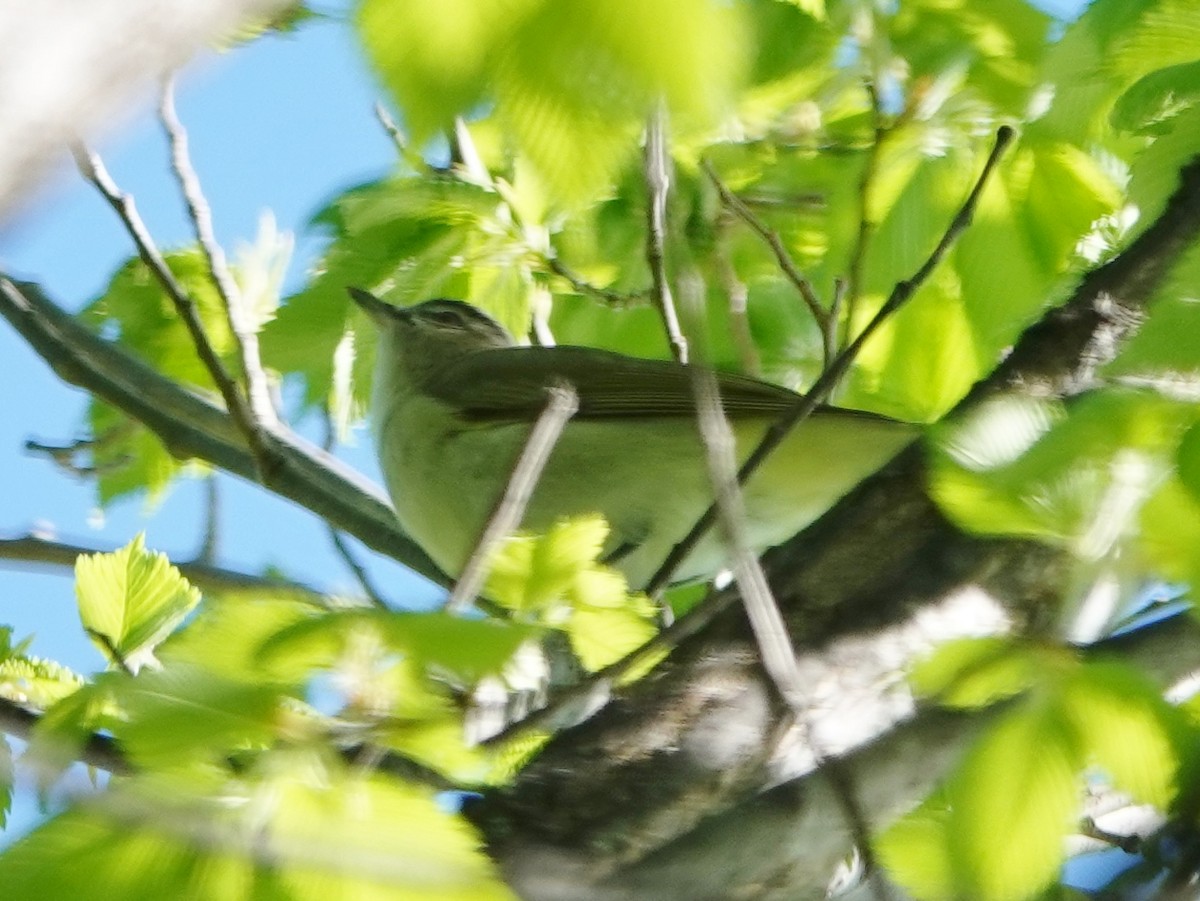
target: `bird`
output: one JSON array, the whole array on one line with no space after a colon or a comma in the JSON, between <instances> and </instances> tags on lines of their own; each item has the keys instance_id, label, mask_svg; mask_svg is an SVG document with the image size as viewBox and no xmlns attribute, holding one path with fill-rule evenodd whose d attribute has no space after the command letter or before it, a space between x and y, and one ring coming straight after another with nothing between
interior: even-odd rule
<instances>
[{"instance_id":1,"label":"bird","mask_svg":"<svg viewBox=\"0 0 1200 901\"><path fill-rule=\"evenodd\" d=\"M575 346L522 346L488 313L463 301L436 298L406 308L386 303L365 290L350 288L351 297L379 329L370 406L380 467L400 525L449 577L460 575L501 496L536 419L547 406L549 386L567 381L578 395L578 408L555 443L523 515L522 528L539 533L565 518L601 514L610 528L604 553L634 587L645 586L667 556L711 504L714 493L697 424L691 365ZM744 484L745 541L757 553L783 542L817 519L862 480L876 471L917 437L917 426L868 412L823 406L798 425ZM786 388L746 376L714 371L722 407L732 427L739 463L754 449L768 428L797 403L799 396ZM720 534L711 529L674 571L673 583L710 579L728 564Z\"/></svg>"}]
</instances>

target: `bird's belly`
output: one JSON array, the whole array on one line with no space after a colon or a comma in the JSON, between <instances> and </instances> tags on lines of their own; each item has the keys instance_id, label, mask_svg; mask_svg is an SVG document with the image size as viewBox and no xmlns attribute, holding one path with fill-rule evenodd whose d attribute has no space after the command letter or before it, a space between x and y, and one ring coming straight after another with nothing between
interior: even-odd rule
<instances>
[{"instance_id":1,"label":"bird's belly","mask_svg":"<svg viewBox=\"0 0 1200 901\"><path fill-rule=\"evenodd\" d=\"M635 587L643 585L711 502L712 494L704 452L693 424L680 420L575 421L569 424L553 451L523 517L522 527L540 532L561 518L592 513L603 514L612 530L605 551L628 550L617 563ZM505 487L529 433L529 424L458 425L437 411L410 405L403 416L386 421L378 441L400 525L451 577L459 575ZM747 544L756 552L779 543L809 524L859 481L886 461L911 440L911 433L888 422L876 430L872 421L812 419L791 435L745 488ZM726 564L726 555L715 529L700 543L675 574L679 581L707 577ZM766 427L739 426L739 456L745 458Z\"/></svg>"}]
</instances>

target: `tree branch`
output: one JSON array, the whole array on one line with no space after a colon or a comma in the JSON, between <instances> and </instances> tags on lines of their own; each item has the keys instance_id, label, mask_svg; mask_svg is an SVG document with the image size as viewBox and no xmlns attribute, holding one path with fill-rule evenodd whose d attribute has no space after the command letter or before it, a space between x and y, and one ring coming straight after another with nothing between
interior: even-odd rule
<instances>
[{"instance_id":1,"label":"tree branch","mask_svg":"<svg viewBox=\"0 0 1200 901\"><path fill-rule=\"evenodd\" d=\"M249 573L217 567L201 560L189 562L172 562L182 575L203 592L226 594L270 594L276 597L285 597L324 608L329 606L329 596L302 583L264 577ZM69 569L74 567L78 556L111 552L113 548L101 548L48 540L31 534L18 537L0 539L0 559L17 564L41 565Z\"/></svg>"},{"instance_id":2,"label":"tree branch","mask_svg":"<svg viewBox=\"0 0 1200 901\"><path fill-rule=\"evenodd\" d=\"M147 426L177 458L197 457L250 481L257 481L258 470L245 438L225 411L158 374L150 367L96 336L45 298L33 285L18 285L0 275L0 312L64 381L82 387ZM438 584L448 584L445 576L413 541L401 532L380 489L335 458L281 426L263 429L261 435L278 462L267 474L266 487L308 509L359 540Z\"/></svg>"}]
</instances>

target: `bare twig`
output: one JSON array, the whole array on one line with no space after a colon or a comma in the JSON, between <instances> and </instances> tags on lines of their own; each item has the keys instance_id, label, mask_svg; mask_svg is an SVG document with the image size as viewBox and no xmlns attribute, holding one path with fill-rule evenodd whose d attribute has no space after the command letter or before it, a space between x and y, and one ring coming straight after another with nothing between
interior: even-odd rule
<instances>
[{"instance_id":1,"label":"bare twig","mask_svg":"<svg viewBox=\"0 0 1200 901\"><path fill-rule=\"evenodd\" d=\"M737 451L734 433L722 409L715 375L703 366L691 367L691 385L696 404L698 425L718 514L717 521L731 558L733 572L764 667L781 696L792 710L799 713L807 702L795 653L783 617L767 583L761 567L745 536L746 510L737 477ZM690 306L698 307L701 301L698 295L689 298ZM703 341L698 346L703 363Z\"/></svg>"},{"instance_id":2,"label":"bare twig","mask_svg":"<svg viewBox=\"0 0 1200 901\"><path fill-rule=\"evenodd\" d=\"M817 768L825 771L862 856L864 868L879 901L888 897L871 853L868 828L849 777L828 761L809 725L811 694L801 674L797 654L781 610L771 590L761 565L745 537L746 511L737 472L735 435L721 407L717 381L712 371L703 367L694 367L691 382L696 401L698 427L704 447L718 512L718 522L730 553L735 580L766 673L805 734Z\"/></svg>"},{"instance_id":3,"label":"bare twig","mask_svg":"<svg viewBox=\"0 0 1200 901\"><path fill-rule=\"evenodd\" d=\"M866 342L885 321L904 305L927 279L960 235L968 226L983 189L1014 133L1006 126L998 130L993 148L970 194L927 259L912 277L898 283L885 303L849 346L838 355L804 395L800 396L790 412L775 422L755 449L743 463L738 473L738 484L743 484L784 439L790 430L810 415L837 384ZM647 585L647 593L658 593L669 581L670 575L715 521L717 513L715 502L672 551Z\"/></svg>"},{"instance_id":4,"label":"bare twig","mask_svg":"<svg viewBox=\"0 0 1200 901\"><path fill-rule=\"evenodd\" d=\"M623 293L593 285L574 272L556 257L547 255L544 264L554 273L569 283L574 291L581 295L594 297L614 307L621 309L646 303L652 295L651 290L629 293Z\"/></svg>"},{"instance_id":5,"label":"bare twig","mask_svg":"<svg viewBox=\"0 0 1200 901\"><path fill-rule=\"evenodd\" d=\"M732 213L725 213L717 217L714 259L717 275L729 303L730 332L739 356L742 372L756 376L761 373L761 361L750 331L748 316L748 290L746 284L739 278L732 261L728 244L728 228L732 221Z\"/></svg>"},{"instance_id":6,"label":"bare twig","mask_svg":"<svg viewBox=\"0 0 1200 901\"><path fill-rule=\"evenodd\" d=\"M216 558L220 532L220 492L215 472L210 471L205 477L204 481L205 493L205 517L203 535L200 547L196 555L196 560L202 563L209 564Z\"/></svg>"},{"instance_id":7,"label":"bare twig","mask_svg":"<svg viewBox=\"0 0 1200 901\"><path fill-rule=\"evenodd\" d=\"M187 133L177 114L174 99L174 80L169 75L163 82L159 115L171 149L172 167L184 198L197 240L206 259L213 284L222 300L246 384L246 392L250 412L259 423L274 423L278 417L272 401L270 384L263 367L259 350L257 328L240 289L227 263L224 251L215 236L211 211L189 154Z\"/></svg>"},{"instance_id":8,"label":"bare twig","mask_svg":"<svg viewBox=\"0 0 1200 901\"><path fill-rule=\"evenodd\" d=\"M844 340L838 343L843 347L851 341L854 319L862 290L865 262L876 225L871 218L870 194L874 183L881 145L887 135L877 90L874 81L867 79L864 84L870 107L873 125L873 139L866 149L863 167L858 187L859 218L856 239L850 257L845 304L845 319Z\"/></svg>"},{"instance_id":9,"label":"bare twig","mask_svg":"<svg viewBox=\"0 0 1200 901\"><path fill-rule=\"evenodd\" d=\"M353 575L371 604L383 610L391 609L387 602L375 587L367 571L357 559L342 535L338 530L330 527L328 533L334 548Z\"/></svg>"},{"instance_id":10,"label":"bare twig","mask_svg":"<svg viewBox=\"0 0 1200 901\"><path fill-rule=\"evenodd\" d=\"M128 456L120 455L108 461L102 466L95 463L95 449L105 443L118 431L127 432L133 428L133 423L125 423L95 438L89 439L77 439L63 445L54 445L33 439L25 440L24 449L29 453L47 456L58 467L69 474L81 478L99 476L125 465L129 460ZM83 454L91 454L92 463L78 463L76 458Z\"/></svg>"},{"instance_id":11,"label":"bare twig","mask_svg":"<svg viewBox=\"0 0 1200 901\"><path fill-rule=\"evenodd\" d=\"M778 234L763 223L754 213L721 179L710 162L706 159L701 161L701 166L717 191L724 206L740 218L766 243L773 253L782 272L796 288L823 335L827 334L829 315L822 306L812 285L796 266ZM825 346L825 362L827 367L832 359L832 347Z\"/></svg>"},{"instance_id":12,"label":"bare twig","mask_svg":"<svg viewBox=\"0 0 1200 901\"><path fill-rule=\"evenodd\" d=\"M280 596L323 608L330 606L330 598L316 589L300 583L217 567L203 560L187 562L171 561L186 579L204 592L228 594ZM77 558L82 555L112 552L113 548L102 548L49 540L32 534L0 539L0 561L10 561L15 564L41 565L69 569L74 567Z\"/></svg>"},{"instance_id":13,"label":"bare twig","mask_svg":"<svg viewBox=\"0 0 1200 901\"><path fill-rule=\"evenodd\" d=\"M688 358L687 342L681 331L666 270L665 250L667 201L670 187L666 142L666 106L660 102L648 120L644 161L644 173L648 191L647 217L648 225L646 255L653 282L653 300L661 315L674 356L680 363L686 363Z\"/></svg>"},{"instance_id":14,"label":"bare twig","mask_svg":"<svg viewBox=\"0 0 1200 901\"><path fill-rule=\"evenodd\" d=\"M548 388L548 404L535 422L503 494L484 529L445 606L447 612L460 612L470 605L482 587L491 554L497 543L517 527L549 457L563 429L578 408L578 396L574 388L565 382Z\"/></svg>"},{"instance_id":15,"label":"bare twig","mask_svg":"<svg viewBox=\"0 0 1200 901\"><path fill-rule=\"evenodd\" d=\"M376 118L395 145L399 155L403 158L407 158L409 151L407 140L382 102L377 101L374 105L374 111Z\"/></svg>"},{"instance_id":16,"label":"bare twig","mask_svg":"<svg viewBox=\"0 0 1200 901\"><path fill-rule=\"evenodd\" d=\"M250 448L259 481L263 481L271 463L259 427L238 386L229 374L208 339L195 305L171 272L138 213L132 196L121 191L112 179L98 155L81 144L72 149L77 165L84 178L96 187L121 220L134 242L140 257L162 286L173 303L191 337L197 353L216 385L232 418L245 437Z\"/></svg>"}]
</instances>

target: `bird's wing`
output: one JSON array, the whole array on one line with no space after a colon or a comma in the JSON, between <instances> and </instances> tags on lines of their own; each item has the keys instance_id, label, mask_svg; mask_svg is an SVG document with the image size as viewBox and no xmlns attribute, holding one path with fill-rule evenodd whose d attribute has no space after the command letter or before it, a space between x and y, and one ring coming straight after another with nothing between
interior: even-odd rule
<instances>
[{"instance_id":1,"label":"bird's wing","mask_svg":"<svg viewBox=\"0 0 1200 901\"><path fill-rule=\"evenodd\" d=\"M465 420L479 422L533 419L547 404L546 388L562 379L575 387L580 398L576 419L597 419L694 416L696 410L689 367L670 361L646 360L589 348L564 346L549 348L507 348L479 351L456 360L434 382L432 393L457 410ZM780 416L798 401L797 394L777 385L741 375L715 372L722 406L730 418ZM887 420L874 414L825 407L820 412Z\"/></svg>"}]
</instances>

